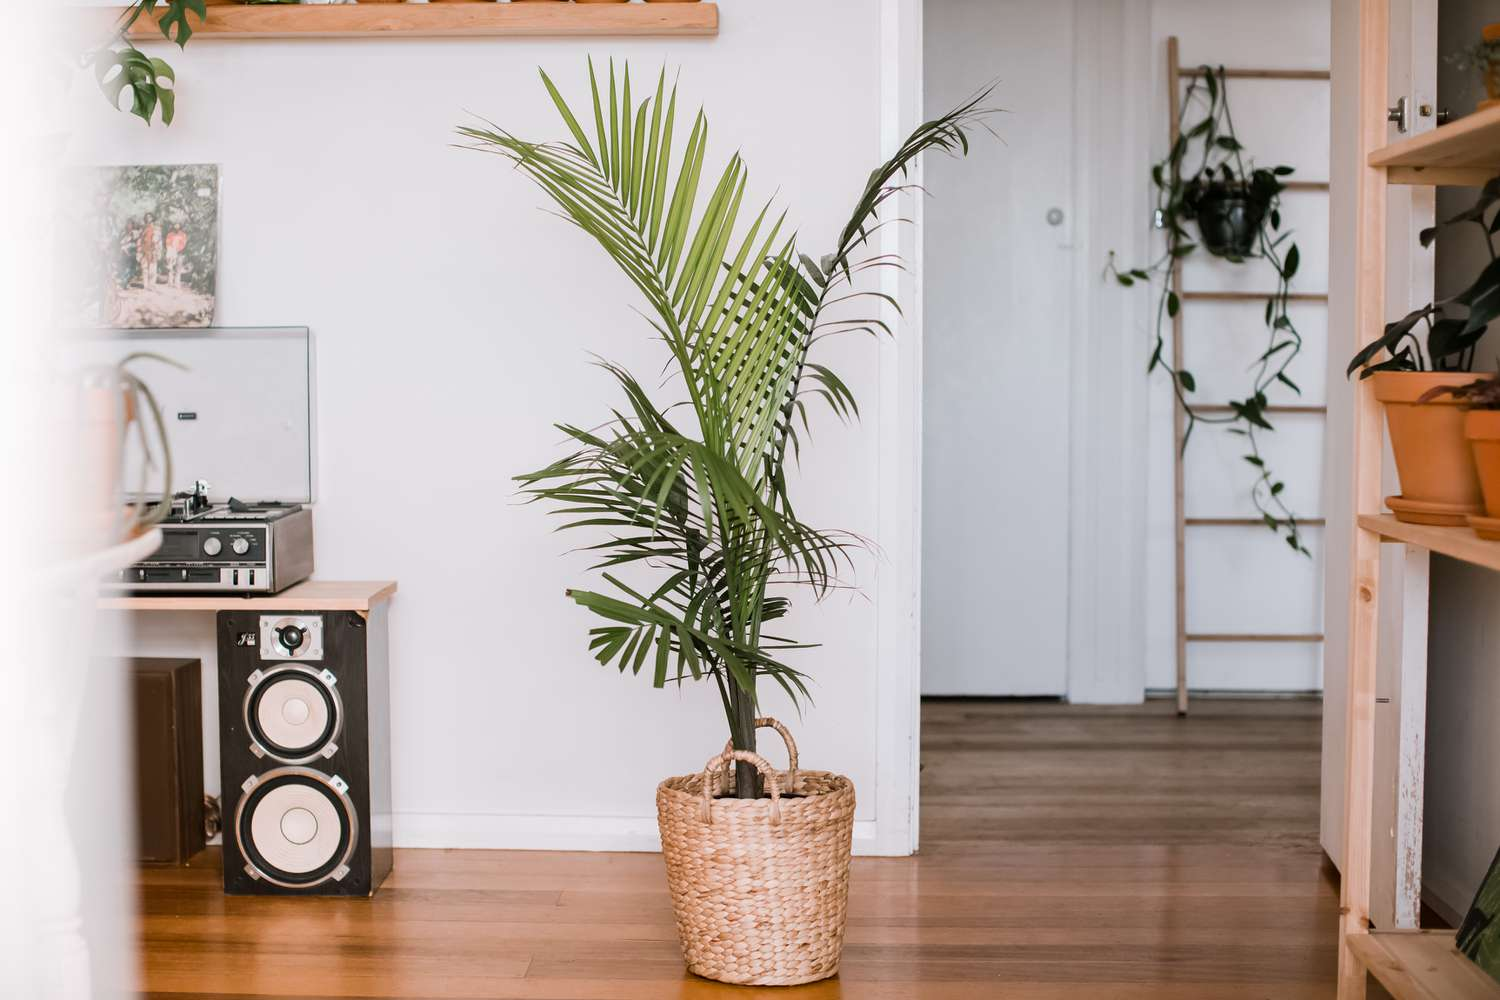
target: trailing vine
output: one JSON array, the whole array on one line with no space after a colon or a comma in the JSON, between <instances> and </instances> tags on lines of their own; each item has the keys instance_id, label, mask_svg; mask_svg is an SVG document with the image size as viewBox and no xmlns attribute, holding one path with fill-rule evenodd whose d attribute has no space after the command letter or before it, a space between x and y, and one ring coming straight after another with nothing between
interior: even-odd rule
<instances>
[{"instance_id":1,"label":"trailing vine","mask_svg":"<svg viewBox=\"0 0 1500 1000\"><path fill-rule=\"evenodd\" d=\"M1179 114L1177 138L1167 156L1151 168L1156 192L1156 224L1165 234L1164 252L1147 266L1121 269L1111 251L1105 272L1124 287L1160 282L1155 318L1155 340L1147 372L1166 371L1187 420L1181 447L1184 451L1197 424L1220 425L1246 440L1245 462L1253 469L1249 495L1266 526L1297 552L1309 556L1296 516L1283 499L1285 483L1274 474L1262 453L1258 435L1275 430L1269 418L1268 390L1278 383L1300 395L1301 390L1286 372L1304 343L1288 312L1291 282L1300 264L1300 253L1290 231L1281 231L1280 195L1292 167L1247 168L1228 105L1223 68L1203 67L1187 88ZM1182 308L1177 265L1200 249L1237 264L1256 258L1270 265L1276 276L1276 289L1265 302L1266 347L1250 366L1251 380L1245 397L1228 401L1228 413L1214 413L1188 399L1198 386L1191 371L1174 366L1165 349L1165 327ZM1185 224L1196 220L1200 235L1196 242Z\"/></svg>"}]
</instances>

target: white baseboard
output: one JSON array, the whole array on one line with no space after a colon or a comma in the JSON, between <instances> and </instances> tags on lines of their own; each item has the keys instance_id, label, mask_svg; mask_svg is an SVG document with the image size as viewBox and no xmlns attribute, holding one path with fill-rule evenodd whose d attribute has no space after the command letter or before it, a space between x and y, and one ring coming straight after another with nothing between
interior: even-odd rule
<instances>
[{"instance_id":1,"label":"white baseboard","mask_svg":"<svg viewBox=\"0 0 1500 1000\"><path fill-rule=\"evenodd\" d=\"M397 813L394 817L394 841L397 848L493 849L563 851L654 852L661 850L656 817L515 815L511 814ZM876 821L856 821L853 833L853 854L880 856Z\"/></svg>"}]
</instances>

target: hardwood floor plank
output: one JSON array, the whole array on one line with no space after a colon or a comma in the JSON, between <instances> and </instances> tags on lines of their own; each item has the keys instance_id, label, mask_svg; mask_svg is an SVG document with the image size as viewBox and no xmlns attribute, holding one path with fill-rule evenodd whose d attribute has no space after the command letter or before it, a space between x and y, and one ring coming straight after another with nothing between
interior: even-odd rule
<instances>
[{"instance_id":1,"label":"hardwood floor plank","mask_svg":"<svg viewBox=\"0 0 1500 1000\"><path fill-rule=\"evenodd\" d=\"M222 896L216 852L206 852L188 868L143 870L140 927L146 997L209 1000L651 1000L773 997L777 1000L1322 1000L1333 988L1338 899L1317 845L1319 706L1311 701L1205 701L1189 719L1177 719L1169 702L1123 707L942 700L923 704L922 853L910 859L854 859L849 924L841 976L825 983L777 990L724 987L684 973L660 855L400 850L392 877L372 900L333 900Z\"/></svg>"}]
</instances>

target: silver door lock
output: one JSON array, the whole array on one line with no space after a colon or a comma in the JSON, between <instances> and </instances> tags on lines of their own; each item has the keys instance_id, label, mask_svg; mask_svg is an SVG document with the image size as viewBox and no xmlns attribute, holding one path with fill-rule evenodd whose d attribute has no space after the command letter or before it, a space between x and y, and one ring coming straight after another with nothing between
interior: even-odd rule
<instances>
[{"instance_id":1,"label":"silver door lock","mask_svg":"<svg viewBox=\"0 0 1500 1000\"><path fill-rule=\"evenodd\" d=\"M1046 213L1045 218L1048 224L1055 227L1061 225L1064 219L1064 213L1062 209L1058 207L1051 207Z\"/></svg>"},{"instance_id":2,"label":"silver door lock","mask_svg":"<svg viewBox=\"0 0 1500 1000\"><path fill-rule=\"evenodd\" d=\"M1388 109L1387 121L1396 125L1398 133L1406 133L1409 127L1408 118L1408 100L1403 96L1397 100L1396 104Z\"/></svg>"}]
</instances>

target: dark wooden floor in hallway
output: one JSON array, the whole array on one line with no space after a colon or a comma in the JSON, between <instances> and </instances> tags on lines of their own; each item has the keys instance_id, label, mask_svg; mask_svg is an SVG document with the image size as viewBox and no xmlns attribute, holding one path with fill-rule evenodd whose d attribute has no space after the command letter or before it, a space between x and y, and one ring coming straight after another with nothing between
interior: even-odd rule
<instances>
[{"instance_id":1,"label":"dark wooden floor in hallway","mask_svg":"<svg viewBox=\"0 0 1500 1000\"><path fill-rule=\"evenodd\" d=\"M403 850L387 886L371 901L227 897L219 892L216 854L207 854L193 868L145 872L141 924L147 995L165 998L526 998L532 1000L741 997L964 1000L1309 1000L1333 995L1337 898L1317 845L1320 705L1312 701L1201 701L1181 720L1167 702L1104 708L1018 702L935 701L923 705L922 853L910 859L855 859L845 959L839 978L804 988L758 990L723 987L684 974L659 855Z\"/></svg>"}]
</instances>

